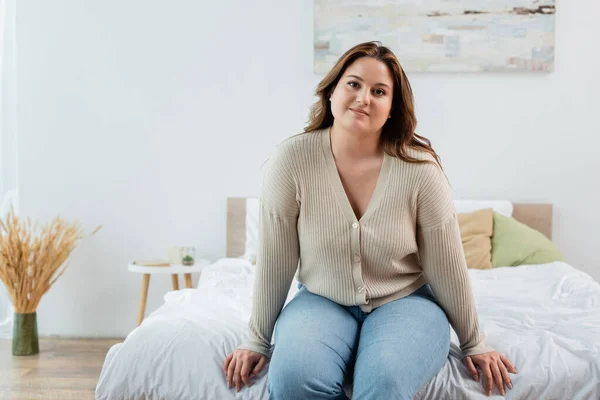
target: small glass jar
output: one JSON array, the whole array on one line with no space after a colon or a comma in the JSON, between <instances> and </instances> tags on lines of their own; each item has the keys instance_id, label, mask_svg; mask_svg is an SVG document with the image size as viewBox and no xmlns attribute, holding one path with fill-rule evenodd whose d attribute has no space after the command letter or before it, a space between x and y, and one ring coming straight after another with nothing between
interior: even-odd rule
<instances>
[{"instance_id":1,"label":"small glass jar","mask_svg":"<svg viewBox=\"0 0 600 400\"><path fill-rule=\"evenodd\" d=\"M181 261L183 265L188 266L192 266L195 262L195 247L191 246L187 246L189 247L182 247L181 250Z\"/></svg>"}]
</instances>

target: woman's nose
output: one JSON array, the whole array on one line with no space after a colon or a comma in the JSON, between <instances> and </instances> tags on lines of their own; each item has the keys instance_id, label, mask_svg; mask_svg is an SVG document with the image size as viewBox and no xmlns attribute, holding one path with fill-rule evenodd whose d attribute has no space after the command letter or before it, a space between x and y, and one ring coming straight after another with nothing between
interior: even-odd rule
<instances>
[{"instance_id":1,"label":"woman's nose","mask_svg":"<svg viewBox=\"0 0 600 400\"><path fill-rule=\"evenodd\" d=\"M357 93L357 101L358 103L368 105L370 102L370 96L369 92L365 90L362 90Z\"/></svg>"}]
</instances>

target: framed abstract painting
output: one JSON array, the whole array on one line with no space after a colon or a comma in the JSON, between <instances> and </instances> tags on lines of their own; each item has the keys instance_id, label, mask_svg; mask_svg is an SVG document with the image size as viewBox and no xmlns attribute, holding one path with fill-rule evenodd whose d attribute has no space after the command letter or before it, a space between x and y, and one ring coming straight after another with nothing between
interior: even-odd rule
<instances>
[{"instance_id":1,"label":"framed abstract painting","mask_svg":"<svg viewBox=\"0 0 600 400\"><path fill-rule=\"evenodd\" d=\"M318 0L314 1L314 72L326 73L346 50L358 43L375 40L392 49L407 72L550 72L554 70L555 0Z\"/></svg>"}]
</instances>

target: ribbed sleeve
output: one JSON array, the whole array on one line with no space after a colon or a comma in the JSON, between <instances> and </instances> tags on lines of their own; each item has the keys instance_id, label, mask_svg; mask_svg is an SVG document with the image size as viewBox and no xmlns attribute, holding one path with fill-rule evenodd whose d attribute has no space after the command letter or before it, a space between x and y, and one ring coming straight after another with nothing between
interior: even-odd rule
<instances>
[{"instance_id":1,"label":"ribbed sleeve","mask_svg":"<svg viewBox=\"0 0 600 400\"><path fill-rule=\"evenodd\" d=\"M431 165L422 169L422 175L419 180L420 186L417 198L417 210L418 242L420 262L424 273L438 301L445 312L459 339L463 357L470 355L485 353L494 350L484 342L484 335L480 332L478 320L463 249L458 221L448 183L439 167Z\"/></svg>"},{"instance_id":2,"label":"ribbed sleeve","mask_svg":"<svg viewBox=\"0 0 600 400\"><path fill-rule=\"evenodd\" d=\"M250 333L249 340L238 347L261 353L270 358L271 354L270 342L276 320L284 304L299 262L299 245L297 229L297 222L299 207L296 196L297 188L290 162L292 158L283 148L277 150L267 163L261 191L259 219L259 250L257 256L255 283L254 282L252 311L249 323Z\"/></svg>"}]
</instances>

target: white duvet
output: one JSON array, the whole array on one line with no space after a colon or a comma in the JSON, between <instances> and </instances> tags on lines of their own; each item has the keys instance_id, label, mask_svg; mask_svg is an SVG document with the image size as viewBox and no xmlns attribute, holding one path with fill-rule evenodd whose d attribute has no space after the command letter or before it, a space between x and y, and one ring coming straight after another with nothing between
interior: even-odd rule
<instances>
[{"instance_id":1,"label":"white duvet","mask_svg":"<svg viewBox=\"0 0 600 400\"><path fill-rule=\"evenodd\" d=\"M146 318L142 324L128 335L123 343L116 344L108 351L96 390L96 400L143 399L156 400L215 399L267 399L267 367L250 388L246 387L238 393L228 388L222 366L225 358L239 343L246 339L254 276L252 265L245 260L226 258L204 269L197 288L169 292L165 296L165 303ZM506 399L600 399L600 285L584 273L565 263L555 262L548 264L469 271L481 327L486 334L486 342L513 361L518 373L511 376L513 389L507 390ZM482 386L467 375L464 366L458 358L458 340L452 331L451 357L438 375L423 388L414 399L486 399ZM288 302L298 289L293 283L288 298ZM502 398L495 389L492 397Z\"/></svg>"}]
</instances>

